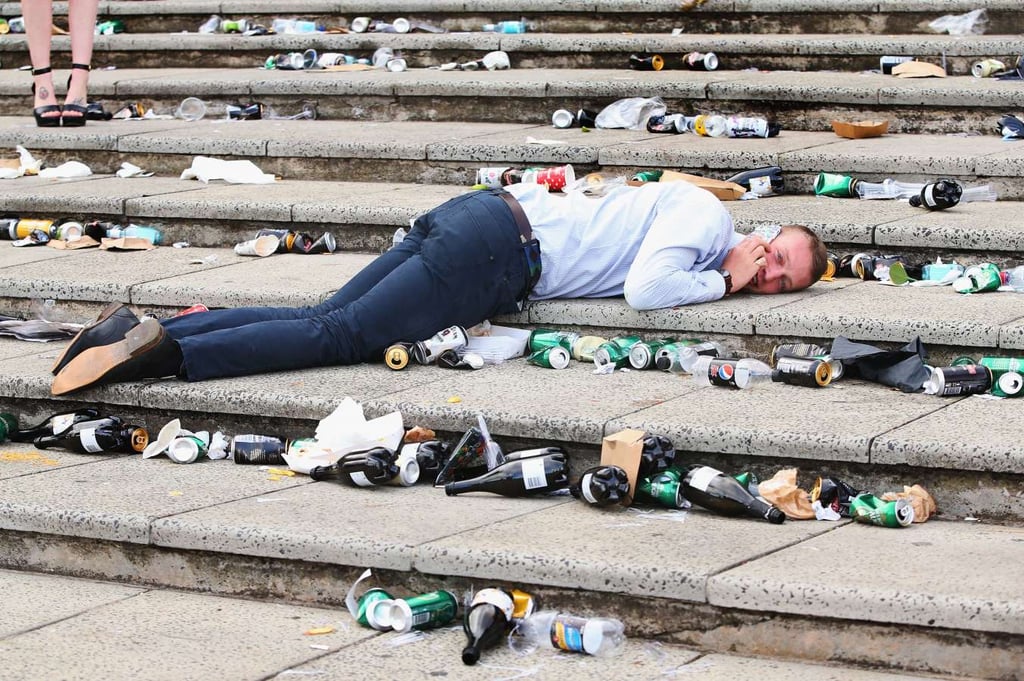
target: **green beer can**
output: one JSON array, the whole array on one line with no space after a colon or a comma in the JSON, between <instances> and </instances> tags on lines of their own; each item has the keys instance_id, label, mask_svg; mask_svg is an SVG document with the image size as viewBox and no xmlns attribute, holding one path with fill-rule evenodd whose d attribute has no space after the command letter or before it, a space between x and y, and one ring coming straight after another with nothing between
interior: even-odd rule
<instances>
[{"instance_id":1,"label":"green beer can","mask_svg":"<svg viewBox=\"0 0 1024 681\"><path fill-rule=\"evenodd\" d=\"M652 478L644 478L638 484L638 488L641 498L649 499L667 508L682 509L690 507L683 494L682 486L679 481L675 481L667 478L662 475Z\"/></svg>"},{"instance_id":2,"label":"green beer can","mask_svg":"<svg viewBox=\"0 0 1024 681\"><path fill-rule=\"evenodd\" d=\"M10 433L18 430L17 418L13 414L7 413L0 413L0 442L5 442L8 438Z\"/></svg>"},{"instance_id":3,"label":"green beer can","mask_svg":"<svg viewBox=\"0 0 1024 681\"><path fill-rule=\"evenodd\" d=\"M649 341L642 341L632 346L629 351L628 360L631 367L638 370L651 369L655 368L655 356L660 349L668 344L675 343L677 339L671 338L662 338Z\"/></svg>"},{"instance_id":4,"label":"green beer can","mask_svg":"<svg viewBox=\"0 0 1024 681\"><path fill-rule=\"evenodd\" d=\"M858 522L885 527L896 528L909 526L914 521L914 508L907 499L898 499L894 501L886 502L869 493L863 493L850 500L850 514Z\"/></svg>"},{"instance_id":5,"label":"green beer can","mask_svg":"<svg viewBox=\"0 0 1024 681\"><path fill-rule=\"evenodd\" d=\"M358 600L357 619L358 623L364 626L373 626L369 620L368 615L368 611L375 606L376 603L382 601L394 601L393 597L382 588L371 588L364 593Z\"/></svg>"},{"instance_id":6,"label":"green beer can","mask_svg":"<svg viewBox=\"0 0 1024 681\"><path fill-rule=\"evenodd\" d=\"M534 352L527 357L528 363L546 368L557 369L564 369L568 367L570 362L570 352L560 345L554 345Z\"/></svg>"},{"instance_id":7,"label":"green beer can","mask_svg":"<svg viewBox=\"0 0 1024 681\"><path fill-rule=\"evenodd\" d=\"M560 346L571 353L573 344L581 337L579 333L568 331L561 331L549 329L536 329L531 333L528 346L530 353L535 353L540 350L553 346Z\"/></svg>"},{"instance_id":8,"label":"green beer can","mask_svg":"<svg viewBox=\"0 0 1024 681\"><path fill-rule=\"evenodd\" d=\"M990 369L995 380L1004 373L1011 372L1021 373L1024 372L1024 359L1012 357L982 357L977 363Z\"/></svg>"},{"instance_id":9,"label":"green beer can","mask_svg":"<svg viewBox=\"0 0 1024 681\"><path fill-rule=\"evenodd\" d=\"M439 590L405 599L397 599L391 604L390 618L393 629L401 634L415 629L429 629L444 626L455 618L458 607L458 601L455 595L446 590Z\"/></svg>"},{"instance_id":10,"label":"green beer can","mask_svg":"<svg viewBox=\"0 0 1024 681\"><path fill-rule=\"evenodd\" d=\"M594 354L594 363L599 367L609 364L614 364L616 369L626 367L629 362L629 354L632 347L642 340L637 336L620 336L612 339L598 347Z\"/></svg>"}]
</instances>

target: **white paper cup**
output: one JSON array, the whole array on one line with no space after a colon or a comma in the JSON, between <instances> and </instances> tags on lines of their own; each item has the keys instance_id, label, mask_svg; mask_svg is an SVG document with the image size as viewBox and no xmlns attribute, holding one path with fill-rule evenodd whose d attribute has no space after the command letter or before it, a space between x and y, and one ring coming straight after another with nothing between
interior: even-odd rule
<instances>
[{"instance_id":1,"label":"white paper cup","mask_svg":"<svg viewBox=\"0 0 1024 681\"><path fill-rule=\"evenodd\" d=\"M276 252L280 241L278 237L273 235L266 235L237 244L234 248L235 253L242 256L249 256L266 257L271 255Z\"/></svg>"}]
</instances>

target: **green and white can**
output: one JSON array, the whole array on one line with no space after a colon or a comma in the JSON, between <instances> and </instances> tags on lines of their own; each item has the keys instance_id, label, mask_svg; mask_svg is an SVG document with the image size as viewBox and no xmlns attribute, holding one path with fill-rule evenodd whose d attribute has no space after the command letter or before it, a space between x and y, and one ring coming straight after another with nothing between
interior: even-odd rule
<instances>
[{"instance_id":1,"label":"green and white can","mask_svg":"<svg viewBox=\"0 0 1024 681\"><path fill-rule=\"evenodd\" d=\"M386 630L391 627L386 626L382 629L378 629L378 624L376 616L371 623L370 616L370 611L375 609L378 603L388 602L393 603L394 599L388 592L381 588L371 588L364 593L358 600L357 613L356 618L358 623L364 626L371 626L376 629L381 630Z\"/></svg>"},{"instance_id":2,"label":"green and white can","mask_svg":"<svg viewBox=\"0 0 1024 681\"><path fill-rule=\"evenodd\" d=\"M689 505L684 496L681 483L658 475L655 479L645 478L638 483L638 490L642 496L668 508L680 509L687 508Z\"/></svg>"},{"instance_id":3,"label":"green and white can","mask_svg":"<svg viewBox=\"0 0 1024 681\"><path fill-rule=\"evenodd\" d=\"M527 357L528 363L546 368L557 369L564 369L568 367L570 362L570 355L568 350L559 345L553 345L534 352Z\"/></svg>"},{"instance_id":4,"label":"green and white can","mask_svg":"<svg viewBox=\"0 0 1024 681\"><path fill-rule=\"evenodd\" d=\"M616 369L626 367L629 362L629 354L632 347L641 341L640 337L636 336L620 336L612 339L598 347L594 354L594 363L599 367L609 364L614 364Z\"/></svg>"},{"instance_id":5,"label":"green and white can","mask_svg":"<svg viewBox=\"0 0 1024 681\"><path fill-rule=\"evenodd\" d=\"M440 627L449 623L455 618L458 607L458 600L454 594L446 590L439 590L409 598L394 600L391 605L390 616L391 625L394 630L401 633L416 629L428 629Z\"/></svg>"},{"instance_id":6,"label":"green and white can","mask_svg":"<svg viewBox=\"0 0 1024 681\"><path fill-rule=\"evenodd\" d=\"M7 413L0 413L0 442L5 442L8 438L10 433L18 430L17 418L13 414Z\"/></svg>"},{"instance_id":7,"label":"green and white can","mask_svg":"<svg viewBox=\"0 0 1024 681\"><path fill-rule=\"evenodd\" d=\"M914 509L910 502L903 498L887 502L869 493L863 493L850 500L850 514L858 522L885 527L896 528L909 526L914 521Z\"/></svg>"},{"instance_id":8,"label":"green and white can","mask_svg":"<svg viewBox=\"0 0 1024 681\"><path fill-rule=\"evenodd\" d=\"M546 348L553 346L561 346L566 350L571 352L573 344L580 338L580 334L570 331L560 331L556 330L539 328L533 331L530 336L528 345L530 353L535 353Z\"/></svg>"},{"instance_id":9,"label":"green and white can","mask_svg":"<svg viewBox=\"0 0 1024 681\"><path fill-rule=\"evenodd\" d=\"M635 369L642 370L655 368L655 357L657 352L666 345L675 342L675 338L663 338L647 341L642 341L632 346L629 351L628 358L629 365Z\"/></svg>"}]
</instances>

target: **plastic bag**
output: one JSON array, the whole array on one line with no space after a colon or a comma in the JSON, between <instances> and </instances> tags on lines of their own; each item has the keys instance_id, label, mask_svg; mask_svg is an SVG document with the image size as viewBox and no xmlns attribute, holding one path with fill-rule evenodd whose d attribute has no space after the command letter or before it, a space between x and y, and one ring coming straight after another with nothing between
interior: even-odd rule
<instances>
[{"instance_id":1,"label":"plastic bag","mask_svg":"<svg viewBox=\"0 0 1024 681\"><path fill-rule=\"evenodd\" d=\"M604 108L596 117L596 128L623 128L637 130L645 130L647 119L653 116L660 116L665 115L667 108L663 100L659 97L646 98L637 97L617 100Z\"/></svg>"},{"instance_id":2,"label":"plastic bag","mask_svg":"<svg viewBox=\"0 0 1024 681\"><path fill-rule=\"evenodd\" d=\"M934 20L928 24L929 28L939 33L947 33L954 36L971 35L982 35L987 28L988 20L986 9L982 8L959 15L946 15Z\"/></svg>"}]
</instances>

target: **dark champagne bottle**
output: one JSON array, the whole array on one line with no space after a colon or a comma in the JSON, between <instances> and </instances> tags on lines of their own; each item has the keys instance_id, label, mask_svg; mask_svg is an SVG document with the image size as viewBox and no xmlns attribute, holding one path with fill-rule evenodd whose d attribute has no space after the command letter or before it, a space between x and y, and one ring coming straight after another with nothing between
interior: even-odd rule
<instances>
[{"instance_id":1,"label":"dark champagne bottle","mask_svg":"<svg viewBox=\"0 0 1024 681\"><path fill-rule=\"evenodd\" d=\"M510 461L521 460L534 457L552 454L559 454L565 456L566 454L565 450L559 446L547 446L539 448L513 451L504 455L506 461Z\"/></svg>"},{"instance_id":2,"label":"dark champagne bottle","mask_svg":"<svg viewBox=\"0 0 1024 681\"><path fill-rule=\"evenodd\" d=\"M465 615L464 628L469 644L463 649L462 658L465 665L474 665L479 659L482 650L493 647L504 639L511 626L515 605L512 595L503 589L493 588L484 588L476 593Z\"/></svg>"},{"instance_id":3,"label":"dark champagne bottle","mask_svg":"<svg viewBox=\"0 0 1024 681\"><path fill-rule=\"evenodd\" d=\"M371 449L347 454L336 463L329 466L316 466L310 472L310 477L316 481L331 480L362 487L383 485L398 475L400 471L397 461L397 453L393 450L382 447L376 447Z\"/></svg>"},{"instance_id":4,"label":"dark champagne bottle","mask_svg":"<svg viewBox=\"0 0 1024 681\"><path fill-rule=\"evenodd\" d=\"M628 476L625 470L618 466L609 465L591 467L583 472L579 480L570 487L570 493L576 498L581 499L592 505L603 507L620 503L629 496L630 488Z\"/></svg>"},{"instance_id":5,"label":"dark champagne bottle","mask_svg":"<svg viewBox=\"0 0 1024 681\"><path fill-rule=\"evenodd\" d=\"M638 469L638 478L653 477L663 472L671 467L675 460L676 452L672 443L667 437L656 435L648 435L644 437L640 463Z\"/></svg>"},{"instance_id":6,"label":"dark champagne bottle","mask_svg":"<svg viewBox=\"0 0 1024 681\"><path fill-rule=\"evenodd\" d=\"M421 471L421 479L435 480L440 471L451 456L452 450L449 444L439 440L431 440L419 443L416 449L416 459Z\"/></svg>"},{"instance_id":7,"label":"dark champagne bottle","mask_svg":"<svg viewBox=\"0 0 1024 681\"><path fill-rule=\"evenodd\" d=\"M102 423L95 421L81 422L60 435L40 436L33 442L37 448L58 447L81 453L141 453L149 443L148 432L140 426L120 423L120 419L111 418L112 423Z\"/></svg>"},{"instance_id":8,"label":"dark champagne bottle","mask_svg":"<svg viewBox=\"0 0 1024 681\"><path fill-rule=\"evenodd\" d=\"M740 185L749 191L762 195L784 194L785 184L781 167L777 166L768 166L744 171L736 174L726 180Z\"/></svg>"},{"instance_id":9,"label":"dark champagne bottle","mask_svg":"<svg viewBox=\"0 0 1024 681\"><path fill-rule=\"evenodd\" d=\"M452 482L445 485L445 493L450 496L470 492L489 492L505 496L516 497L548 493L568 486L568 466L565 454L550 454L542 456L532 457L506 462L473 479Z\"/></svg>"},{"instance_id":10,"label":"dark champagne bottle","mask_svg":"<svg viewBox=\"0 0 1024 681\"><path fill-rule=\"evenodd\" d=\"M761 499L750 494L742 484L733 478L713 468L697 464L689 467L682 480L683 492L686 499L693 503L721 514L731 516L746 515L766 519L771 523L778 524L784 522L786 516L782 511Z\"/></svg>"},{"instance_id":11,"label":"dark champagne bottle","mask_svg":"<svg viewBox=\"0 0 1024 681\"><path fill-rule=\"evenodd\" d=\"M12 441L21 442L31 442L41 436L58 436L63 434L75 425L81 422L95 419L99 417L99 410L92 408L86 408L77 410L57 413L50 416L37 425L11 432L9 436Z\"/></svg>"}]
</instances>

